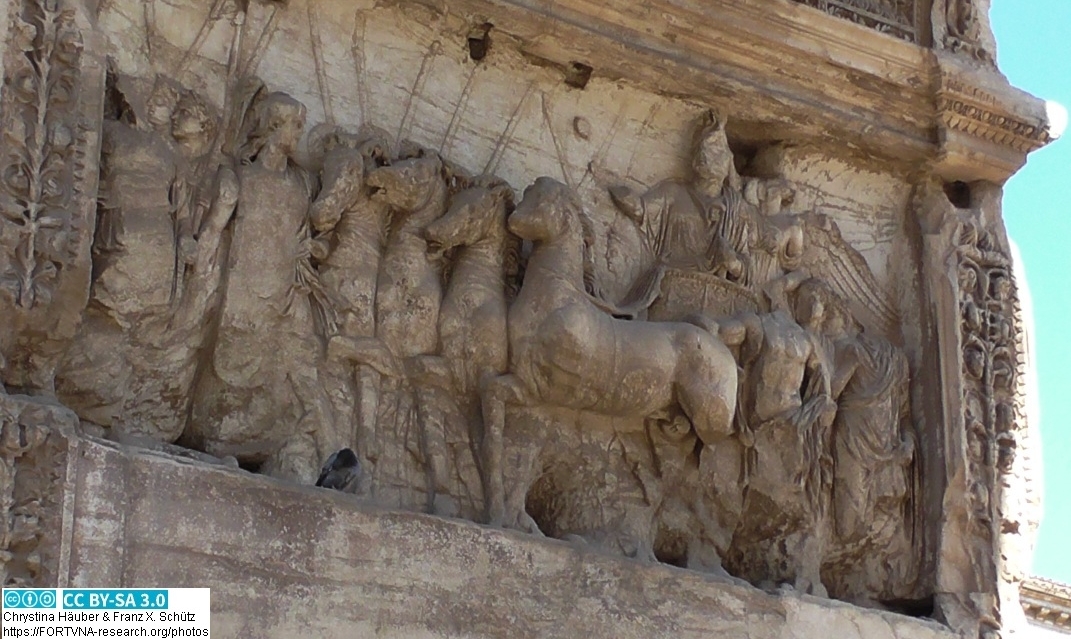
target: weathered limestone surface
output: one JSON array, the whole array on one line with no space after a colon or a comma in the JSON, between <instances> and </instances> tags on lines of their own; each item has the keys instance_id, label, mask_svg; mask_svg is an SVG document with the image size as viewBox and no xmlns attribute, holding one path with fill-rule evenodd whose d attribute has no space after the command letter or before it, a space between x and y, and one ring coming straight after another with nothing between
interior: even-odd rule
<instances>
[{"instance_id":1,"label":"weathered limestone surface","mask_svg":"<svg viewBox=\"0 0 1071 639\"><path fill-rule=\"evenodd\" d=\"M995 67L986 0L360 0L18 0L1 10L0 297L0 577L13 584L216 584L223 627L238 636L348 633L406 636L499 636L508 628L538 636L642 636L715 632L810 637L846 626L843 636L924 636L936 626L819 599L931 617L970 639L999 639L1019 624L1017 596L1038 520L1036 439L1031 429L1029 308L1000 212L1001 184L1052 137L1042 102L1011 87ZM184 463L102 441L183 456ZM353 494L332 499L312 485Z\"/></svg>"},{"instance_id":2,"label":"weathered limestone surface","mask_svg":"<svg viewBox=\"0 0 1071 639\"><path fill-rule=\"evenodd\" d=\"M668 636L745 638L936 639L955 636L935 622L857 608L788 591L773 594L684 570L610 556L580 544L534 538L465 522L409 513L382 511L346 496L280 482L239 471L84 439L73 444L75 479L66 484L74 494L69 533L70 562L58 582L67 586L212 585L212 632L222 638L280 639L303 636L325 639L358 637L383 638L614 637L624 639Z\"/></svg>"}]
</instances>

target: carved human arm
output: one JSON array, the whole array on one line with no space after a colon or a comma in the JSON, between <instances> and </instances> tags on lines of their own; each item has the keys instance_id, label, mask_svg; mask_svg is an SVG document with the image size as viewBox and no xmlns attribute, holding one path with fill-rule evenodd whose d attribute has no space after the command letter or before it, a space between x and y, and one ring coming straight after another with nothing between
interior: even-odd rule
<instances>
[{"instance_id":1,"label":"carved human arm","mask_svg":"<svg viewBox=\"0 0 1071 639\"><path fill-rule=\"evenodd\" d=\"M804 391L803 400L807 401L819 397L825 397L832 401L834 396L833 391L833 381L836 371L829 368L831 364L824 355L819 344L814 344L806 363L807 385Z\"/></svg>"},{"instance_id":2,"label":"carved human arm","mask_svg":"<svg viewBox=\"0 0 1071 639\"><path fill-rule=\"evenodd\" d=\"M861 347L853 342L846 347L837 349L833 363L834 369L831 373L831 393L833 398L839 398L859 367L860 357L858 352Z\"/></svg>"},{"instance_id":3,"label":"carved human arm","mask_svg":"<svg viewBox=\"0 0 1071 639\"><path fill-rule=\"evenodd\" d=\"M237 175L229 166L221 166L218 172L216 196L208 207L208 211L197 239L191 277L184 284L186 289L171 324L175 329L186 329L204 320L209 300L219 285L221 270L219 262L219 243L223 231L233 216L239 199L240 187Z\"/></svg>"},{"instance_id":4,"label":"carved human arm","mask_svg":"<svg viewBox=\"0 0 1071 639\"><path fill-rule=\"evenodd\" d=\"M771 310L782 310L791 313L791 307L788 296L792 292L796 290L802 282L809 278L809 274L805 271L793 271L765 283L763 287L763 291L769 301Z\"/></svg>"},{"instance_id":5,"label":"carved human arm","mask_svg":"<svg viewBox=\"0 0 1071 639\"><path fill-rule=\"evenodd\" d=\"M234 170L227 166L221 166L218 173L216 196L209 208L208 215L201 230L199 238L209 240L213 245L217 242L223 230L230 221L236 209L240 192L239 180Z\"/></svg>"},{"instance_id":6,"label":"carved human arm","mask_svg":"<svg viewBox=\"0 0 1071 639\"><path fill-rule=\"evenodd\" d=\"M644 209L641 197L634 192L630 187L623 185L609 187L608 191L612 201L617 209L635 223L642 228L644 220Z\"/></svg>"}]
</instances>

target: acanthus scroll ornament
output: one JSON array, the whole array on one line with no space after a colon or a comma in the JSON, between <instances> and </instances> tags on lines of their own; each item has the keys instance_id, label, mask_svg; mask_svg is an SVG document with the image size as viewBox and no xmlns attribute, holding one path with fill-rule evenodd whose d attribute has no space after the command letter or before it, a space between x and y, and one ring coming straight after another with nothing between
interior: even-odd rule
<instances>
[{"instance_id":1,"label":"acanthus scroll ornament","mask_svg":"<svg viewBox=\"0 0 1071 639\"><path fill-rule=\"evenodd\" d=\"M28 3L27 19L15 19L15 35L18 49L26 54L12 57L5 83L12 95L3 123L7 151L0 177L0 246L0 291L11 297L17 307L27 309L50 302L58 273L63 266L76 258L74 237L80 220L72 213L73 185L81 165L77 101L79 65L82 48L80 35L73 23L73 11L62 9L55 0Z\"/></svg>"}]
</instances>

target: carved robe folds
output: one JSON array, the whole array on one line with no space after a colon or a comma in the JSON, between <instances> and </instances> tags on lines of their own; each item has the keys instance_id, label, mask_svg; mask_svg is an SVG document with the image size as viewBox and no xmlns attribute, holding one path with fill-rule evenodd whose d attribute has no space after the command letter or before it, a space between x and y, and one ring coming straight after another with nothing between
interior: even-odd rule
<instances>
[{"instance_id":1,"label":"carved robe folds","mask_svg":"<svg viewBox=\"0 0 1071 639\"><path fill-rule=\"evenodd\" d=\"M253 164L238 169L239 190L216 341L210 367L199 385L193 408L192 425L208 452L262 461L281 450L294 436L309 435L299 430L311 407L307 403L311 394L319 392L315 364L320 348L315 336L314 319L309 296L298 287L298 263L305 248L306 219L310 195L304 179L290 167L276 170Z\"/></svg>"}]
</instances>

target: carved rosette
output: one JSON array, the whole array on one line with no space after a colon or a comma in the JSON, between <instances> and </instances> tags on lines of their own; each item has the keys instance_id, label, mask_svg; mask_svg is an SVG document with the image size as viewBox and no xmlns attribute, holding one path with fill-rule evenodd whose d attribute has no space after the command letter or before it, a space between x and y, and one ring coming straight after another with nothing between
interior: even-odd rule
<instances>
[{"instance_id":1,"label":"carved rosette","mask_svg":"<svg viewBox=\"0 0 1071 639\"><path fill-rule=\"evenodd\" d=\"M0 108L0 123L5 147L0 152L0 313L12 320L17 330L6 332L0 346L0 371L6 384L32 392L51 392L56 347L72 335L88 294L89 246L92 239L96 176L86 159L95 155L97 136L89 123L100 109L93 97L93 75L86 63L76 10L56 0L27 0L12 8L9 45L4 55L5 90Z\"/></svg>"}]
</instances>

